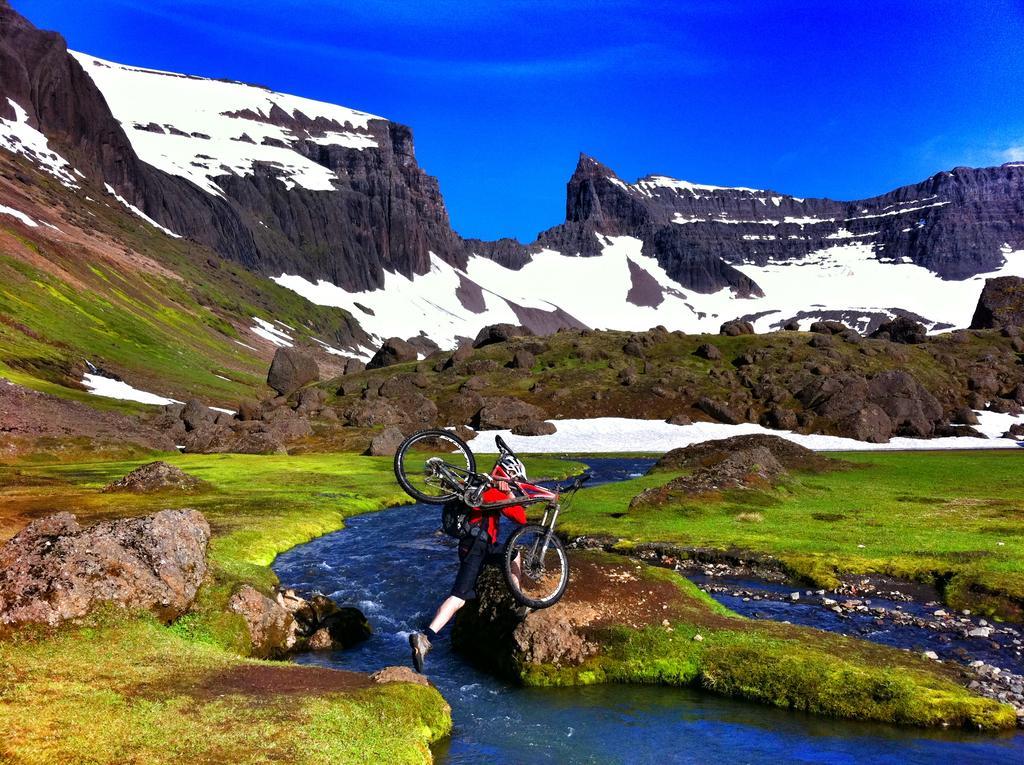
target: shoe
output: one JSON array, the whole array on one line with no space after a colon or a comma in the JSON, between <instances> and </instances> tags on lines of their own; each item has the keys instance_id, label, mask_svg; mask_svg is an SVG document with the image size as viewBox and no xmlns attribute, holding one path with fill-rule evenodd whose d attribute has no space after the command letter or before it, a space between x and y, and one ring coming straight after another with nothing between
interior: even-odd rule
<instances>
[{"instance_id":1,"label":"shoe","mask_svg":"<svg viewBox=\"0 0 1024 765\"><path fill-rule=\"evenodd\" d=\"M412 650L412 658L415 669L418 673L422 673L426 657L432 647L431 642L425 633L413 633L409 638L410 645Z\"/></svg>"}]
</instances>

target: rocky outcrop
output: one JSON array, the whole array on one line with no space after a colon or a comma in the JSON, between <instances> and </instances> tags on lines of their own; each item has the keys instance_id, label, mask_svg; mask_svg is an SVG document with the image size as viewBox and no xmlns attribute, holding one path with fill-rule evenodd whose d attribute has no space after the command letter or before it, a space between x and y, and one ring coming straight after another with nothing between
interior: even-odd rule
<instances>
[{"instance_id":1,"label":"rocky outcrop","mask_svg":"<svg viewBox=\"0 0 1024 765\"><path fill-rule=\"evenodd\" d=\"M642 507L666 505L697 496L731 489L764 488L772 485L787 472L771 451L763 445L752 446L729 453L719 460L709 464L703 464L691 473L676 478L661 486L648 489L635 496L629 506L630 510Z\"/></svg>"},{"instance_id":2,"label":"rocky outcrop","mask_svg":"<svg viewBox=\"0 0 1024 765\"><path fill-rule=\"evenodd\" d=\"M970 326L977 329L1013 327L1024 327L1024 278L1009 276L987 279L983 289Z\"/></svg>"},{"instance_id":3,"label":"rocky outcrop","mask_svg":"<svg viewBox=\"0 0 1024 765\"><path fill-rule=\"evenodd\" d=\"M294 646L300 650L338 650L352 647L372 636L372 630L364 614L354 607L340 607L331 599L317 592L307 599L301 597L290 589L276 592L276 603L294 618L296 626Z\"/></svg>"},{"instance_id":4,"label":"rocky outcrop","mask_svg":"<svg viewBox=\"0 0 1024 765\"><path fill-rule=\"evenodd\" d=\"M870 379L854 374L843 374L819 377L798 393L797 397L807 408L826 420L824 427L838 435L843 435L875 443L884 443L894 434L925 439L935 434L937 428L946 424L943 407L931 392L924 388L910 373L898 369L876 374Z\"/></svg>"},{"instance_id":5,"label":"rocky outcrop","mask_svg":"<svg viewBox=\"0 0 1024 765\"><path fill-rule=\"evenodd\" d=\"M906 317L898 317L892 320L882 323L875 332L871 333L870 337L877 339L889 340L894 343L913 344L919 344L924 342L926 338L926 329L921 323Z\"/></svg>"},{"instance_id":6,"label":"rocky outcrop","mask_svg":"<svg viewBox=\"0 0 1024 765\"><path fill-rule=\"evenodd\" d=\"M302 387L319 380L320 374L316 360L312 355L293 348L277 348L267 375L267 384L281 395L287 396Z\"/></svg>"},{"instance_id":7,"label":"rocky outcrop","mask_svg":"<svg viewBox=\"0 0 1024 765\"><path fill-rule=\"evenodd\" d=\"M281 604L263 594L250 585L242 585L232 596L228 604L229 610L242 616L248 628L252 655L261 658L279 658L294 648L298 640L298 626L292 614Z\"/></svg>"},{"instance_id":8,"label":"rocky outcrop","mask_svg":"<svg viewBox=\"0 0 1024 765\"><path fill-rule=\"evenodd\" d=\"M120 479L106 486L104 492L122 492L145 493L168 491L189 492L200 490L208 486L205 482L183 471L179 468L162 461L154 461L138 467Z\"/></svg>"},{"instance_id":9,"label":"rocky outcrop","mask_svg":"<svg viewBox=\"0 0 1024 765\"><path fill-rule=\"evenodd\" d=\"M129 609L148 610L167 622L187 612L207 571L206 554L211 528L199 511L188 510L165 510L150 516L102 522L83 528L71 513L60 513L33 522L0 548L0 624L38 622L53 625L85 615L102 603L113 603Z\"/></svg>"},{"instance_id":10,"label":"rocky outcrop","mask_svg":"<svg viewBox=\"0 0 1024 765\"><path fill-rule=\"evenodd\" d=\"M486 568L477 586L478 598L459 611L452 634L453 647L474 661L503 676L520 679L537 667L569 667L577 665L601 651L601 630L611 625L625 625L640 627L674 617L680 601L679 591L674 583L661 579L643 578L631 562L593 553L572 553L570 560L572 578L564 597L552 607L530 612L524 617L517 616L517 606L499 572Z\"/></svg>"},{"instance_id":11,"label":"rocky outcrop","mask_svg":"<svg viewBox=\"0 0 1024 765\"><path fill-rule=\"evenodd\" d=\"M789 470L802 470L822 471L840 468L844 465L841 461L826 457L791 441L777 436L762 434L750 434L702 442L671 450L658 460L649 472L692 470L714 466L728 460L732 455L743 452L767 453L782 468Z\"/></svg>"}]
</instances>

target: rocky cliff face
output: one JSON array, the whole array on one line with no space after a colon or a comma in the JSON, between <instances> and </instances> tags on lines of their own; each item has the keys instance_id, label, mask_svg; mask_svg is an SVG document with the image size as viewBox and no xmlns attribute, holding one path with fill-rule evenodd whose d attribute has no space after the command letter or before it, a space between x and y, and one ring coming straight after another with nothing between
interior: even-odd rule
<instances>
[{"instance_id":1,"label":"rocky cliff face","mask_svg":"<svg viewBox=\"0 0 1024 765\"><path fill-rule=\"evenodd\" d=\"M28 125L39 131L71 166L69 182L102 188L106 183L166 229L209 246L229 258L269 276L285 272L330 281L352 291L382 287L385 269L411 277L430 268L429 251L454 264L464 262L463 246L451 229L437 183L417 166L410 128L347 109L362 124L354 126L331 115L341 108L276 94L263 88L127 67L69 52L60 34L38 30L13 10L6 0L0 0L0 118L14 121L22 109ZM231 89L234 99L204 115L220 133L203 131L187 124L203 106L194 100L173 98L182 84L199 95L211 88Z\"/></svg>"},{"instance_id":2,"label":"rocky cliff face","mask_svg":"<svg viewBox=\"0 0 1024 765\"><path fill-rule=\"evenodd\" d=\"M705 293L729 287L742 297L762 294L757 284L732 266L739 264L763 265L783 261L798 261L812 253L840 244L870 244L879 259L893 263L915 263L947 279L962 279L1000 268L1005 252L1024 248L1024 162L982 169L958 168L871 199L848 202L799 198L767 190L699 185L662 176L649 176L629 185L595 159L582 155L567 188L566 223L541 234L540 243L561 250L575 250L585 255L597 254L601 247L595 233L633 236L644 240L644 253L653 257L681 286Z\"/></svg>"}]
</instances>

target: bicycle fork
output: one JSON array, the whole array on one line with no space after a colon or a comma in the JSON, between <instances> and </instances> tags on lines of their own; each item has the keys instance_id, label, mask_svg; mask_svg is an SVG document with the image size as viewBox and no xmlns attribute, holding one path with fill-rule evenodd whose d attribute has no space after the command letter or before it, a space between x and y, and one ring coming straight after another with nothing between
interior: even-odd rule
<instances>
[{"instance_id":1,"label":"bicycle fork","mask_svg":"<svg viewBox=\"0 0 1024 765\"><path fill-rule=\"evenodd\" d=\"M539 551L539 561L543 562L545 556L549 546L550 537L554 534L554 529L557 518L560 511L560 506L556 504L547 506L541 521L541 525L545 528L546 532L542 540L535 541L531 553L531 558L536 561L538 553L538 546L543 542Z\"/></svg>"}]
</instances>

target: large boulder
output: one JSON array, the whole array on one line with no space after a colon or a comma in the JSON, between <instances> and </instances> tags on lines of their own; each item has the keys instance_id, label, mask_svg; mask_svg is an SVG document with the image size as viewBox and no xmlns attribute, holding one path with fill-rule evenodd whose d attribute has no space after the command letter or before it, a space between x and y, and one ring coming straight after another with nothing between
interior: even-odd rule
<instances>
[{"instance_id":1,"label":"large boulder","mask_svg":"<svg viewBox=\"0 0 1024 765\"><path fill-rule=\"evenodd\" d=\"M483 399L483 405L474 419L473 426L476 430L512 429L520 425L547 420L547 414L538 407L515 398L507 397L491 397Z\"/></svg>"},{"instance_id":2,"label":"large boulder","mask_svg":"<svg viewBox=\"0 0 1024 765\"><path fill-rule=\"evenodd\" d=\"M395 427L391 426L386 428L371 439L370 445L366 452L367 455L374 456L393 456L404 439L402 431Z\"/></svg>"},{"instance_id":3,"label":"large boulder","mask_svg":"<svg viewBox=\"0 0 1024 765\"><path fill-rule=\"evenodd\" d=\"M283 656L295 646L298 640L296 620L290 612L277 600L268 597L249 585L244 584L234 593L228 603L229 610L242 616L246 623L250 637L252 655L261 658L273 658Z\"/></svg>"},{"instance_id":4,"label":"large boulder","mask_svg":"<svg viewBox=\"0 0 1024 765\"><path fill-rule=\"evenodd\" d=\"M189 492L201 489L205 486L205 482L163 461L154 461L138 467L120 479L106 486L104 492L127 492L142 493L168 491Z\"/></svg>"},{"instance_id":5,"label":"large boulder","mask_svg":"<svg viewBox=\"0 0 1024 765\"><path fill-rule=\"evenodd\" d=\"M108 521L82 527L71 513L61 513L36 520L0 548L0 624L35 622L53 625L83 616L100 603L111 602L130 609L148 610L163 620L172 620L189 610L207 570L206 554L211 530L202 514L194 510L165 510L149 516Z\"/></svg>"},{"instance_id":6,"label":"large boulder","mask_svg":"<svg viewBox=\"0 0 1024 765\"><path fill-rule=\"evenodd\" d=\"M986 280L971 323L971 328L976 329L1015 327L1024 326L1024 278L1013 276L1004 276Z\"/></svg>"},{"instance_id":7,"label":"large boulder","mask_svg":"<svg viewBox=\"0 0 1024 765\"><path fill-rule=\"evenodd\" d=\"M213 422L217 414L198 399L192 398L184 406L180 416L188 431L192 431L198 429L204 425Z\"/></svg>"},{"instance_id":8,"label":"large boulder","mask_svg":"<svg viewBox=\"0 0 1024 765\"><path fill-rule=\"evenodd\" d=\"M743 418L737 413L727 404L723 402L714 400L708 397L702 397L694 404L697 408L717 421L720 422L734 425L743 422Z\"/></svg>"},{"instance_id":9,"label":"large boulder","mask_svg":"<svg viewBox=\"0 0 1024 765\"><path fill-rule=\"evenodd\" d=\"M292 348L278 348L271 363L267 378L267 384L281 395L288 395L306 385L319 380L320 373L316 360L311 354Z\"/></svg>"},{"instance_id":10,"label":"large boulder","mask_svg":"<svg viewBox=\"0 0 1024 765\"><path fill-rule=\"evenodd\" d=\"M386 340L366 365L366 369L378 369L396 364L414 361L418 360L418 351L414 346L400 338L394 337Z\"/></svg>"},{"instance_id":11,"label":"large boulder","mask_svg":"<svg viewBox=\"0 0 1024 765\"><path fill-rule=\"evenodd\" d=\"M532 336L534 333L529 328L506 323L500 323L482 328L473 342L473 347L478 348L497 343L505 342L514 337Z\"/></svg>"},{"instance_id":12,"label":"large boulder","mask_svg":"<svg viewBox=\"0 0 1024 765\"><path fill-rule=\"evenodd\" d=\"M723 322L720 328L720 334L730 336L750 335L754 334L754 328L752 323L748 321L743 321L739 319Z\"/></svg>"}]
</instances>

